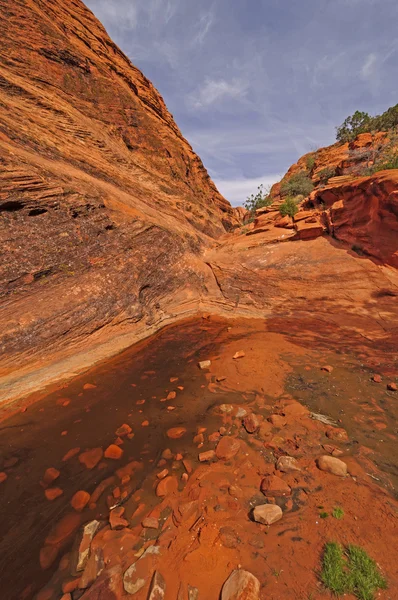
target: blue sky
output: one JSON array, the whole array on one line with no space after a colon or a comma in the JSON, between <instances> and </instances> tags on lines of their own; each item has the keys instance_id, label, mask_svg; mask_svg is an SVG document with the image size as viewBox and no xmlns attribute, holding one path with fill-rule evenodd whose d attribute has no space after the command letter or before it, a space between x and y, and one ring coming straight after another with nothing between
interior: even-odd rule
<instances>
[{"instance_id":1,"label":"blue sky","mask_svg":"<svg viewBox=\"0 0 398 600\"><path fill-rule=\"evenodd\" d=\"M397 103L398 23L398 0L85 0L88 6L102 22L113 39L159 90L182 132L200 156L219 189L233 205L239 205L261 183L274 183L303 153L334 142L336 126L357 109L376 114Z\"/></svg>"}]
</instances>

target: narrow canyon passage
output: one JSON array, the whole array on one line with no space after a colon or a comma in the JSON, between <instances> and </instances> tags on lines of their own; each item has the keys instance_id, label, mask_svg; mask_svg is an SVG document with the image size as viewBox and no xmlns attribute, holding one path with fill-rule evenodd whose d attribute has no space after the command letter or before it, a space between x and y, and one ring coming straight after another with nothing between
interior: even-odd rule
<instances>
[{"instance_id":1,"label":"narrow canyon passage","mask_svg":"<svg viewBox=\"0 0 398 600\"><path fill-rule=\"evenodd\" d=\"M211 512L208 504L196 559L212 572L212 586L189 559L192 548L169 549L167 560L177 565L180 551L186 556L182 572L165 573L171 599L179 581L201 588L204 598L216 598L231 561L210 562L215 536L206 541L205 531L220 517L216 532L228 549L240 547L241 558L270 590L289 589L292 578L298 578L297 589L302 590L316 586L316 577L300 565L300 552L310 550L312 569L316 569L321 544L341 523L321 519L313 530L320 505L340 504L345 510L344 535L355 538L359 511L365 516L376 497L380 510L397 510L390 495L376 487L376 482L395 496L398 489L396 442L397 407L394 392L387 391L385 383L396 378L391 344L378 347L377 358L372 344L365 346L352 335L345 346L343 333L339 331L340 347L317 323L298 319L289 322L207 317L178 323L42 397L27 398L21 410L2 420L0 431L1 470L7 477L1 484L2 497L0 555L0 576L4 597L29 600L44 585L40 598L61 598L64 587L78 580L58 567L69 555L80 526L97 518L107 530L110 509L120 504L130 528L141 531L132 545L136 554L170 534L166 526L175 504L184 506L184 495L196 496L192 489L197 476L200 488L216 500ZM292 498L277 498L285 513L283 521L273 526L265 538L250 517L251 509L264 501L255 479L267 473L275 457L287 453L306 462L306 475L291 482ZM342 452L352 474L349 482L334 481L332 490L317 469L308 465L324 450ZM200 464L199 453L213 451L221 437L219 431L240 440L241 448L235 470L228 465L222 471L222 461ZM378 540L377 527L366 534L373 550L393 581L396 573L384 548L393 529ZM333 431L349 433L335 436L318 421L286 407L295 399L331 420ZM165 499L157 494L158 476L166 469L178 482L178 489L168 490ZM253 410L263 424L253 436L242 425L242 419ZM145 516L156 514L163 524L160 531L140 527ZM71 500L79 490L91 495L86 505L71 507ZM371 380L376 366L390 377L379 384ZM167 431L181 427L181 438L168 438ZM115 442L121 450L120 455L105 452ZM210 369L199 370L198 361L211 360ZM113 555L123 562L123 553L113 548ZM110 533L119 534L119 528L111 523ZM245 354L241 358L232 359L236 352ZM240 544L233 542L239 533Z\"/></svg>"}]
</instances>

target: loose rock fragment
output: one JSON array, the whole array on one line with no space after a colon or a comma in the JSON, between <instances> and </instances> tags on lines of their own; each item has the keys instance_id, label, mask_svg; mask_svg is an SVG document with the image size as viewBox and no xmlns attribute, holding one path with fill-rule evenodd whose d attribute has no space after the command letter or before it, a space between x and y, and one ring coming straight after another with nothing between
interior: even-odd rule
<instances>
[{"instance_id":1,"label":"loose rock fragment","mask_svg":"<svg viewBox=\"0 0 398 600\"><path fill-rule=\"evenodd\" d=\"M266 525L270 525L281 519L283 515L282 510L278 505L270 504L256 506L253 512L253 517L255 521Z\"/></svg>"},{"instance_id":2,"label":"loose rock fragment","mask_svg":"<svg viewBox=\"0 0 398 600\"><path fill-rule=\"evenodd\" d=\"M72 498L71 500L71 504L74 509L78 512L82 511L84 508L88 503L90 499L90 494L85 491L81 490L77 492L76 492Z\"/></svg>"},{"instance_id":3,"label":"loose rock fragment","mask_svg":"<svg viewBox=\"0 0 398 600\"><path fill-rule=\"evenodd\" d=\"M322 366L321 369L323 371L330 373L333 371L333 367L329 365L324 365L326 366Z\"/></svg>"},{"instance_id":4,"label":"loose rock fragment","mask_svg":"<svg viewBox=\"0 0 398 600\"><path fill-rule=\"evenodd\" d=\"M243 425L246 430L249 434L253 434L254 433L259 429L260 423L256 415L252 413L245 417L243 421Z\"/></svg>"},{"instance_id":5,"label":"loose rock fragment","mask_svg":"<svg viewBox=\"0 0 398 600\"><path fill-rule=\"evenodd\" d=\"M347 475L347 465L341 460L331 456L325 455L318 458L317 463L318 468L323 471L339 476L344 477Z\"/></svg>"},{"instance_id":6,"label":"loose rock fragment","mask_svg":"<svg viewBox=\"0 0 398 600\"><path fill-rule=\"evenodd\" d=\"M122 529L128 526L128 521L121 516L124 514L125 510L123 506L119 506L110 511L109 516L109 523L112 530L117 530Z\"/></svg>"},{"instance_id":7,"label":"loose rock fragment","mask_svg":"<svg viewBox=\"0 0 398 600\"><path fill-rule=\"evenodd\" d=\"M331 427L326 430L326 435L329 439L343 441L348 441L348 435L345 429L336 427Z\"/></svg>"},{"instance_id":8,"label":"loose rock fragment","mask_svg":"<svg viewBox=\"0 0 398 600\"><path fill-rule=\"evenodd\" d=\"M276 469L282 472L286 473L290 473L296 471L300 471L300 467L299 467L296 459L292 457L288 456L281 456L277 461L276 465Z\"/></svg>"},{"instance_id":9,"label":"loose rock fragment","mask_svg":"<svg viewBox=\"0 0 398 600\"><path fill-rule=\"evenodd\" d=\"M187 430L183 427L174 427L176 428L172 428L167 431L167 436L172 439L178 439L182 437L186 432ZM166 458L165 455L164 458Z\"/></svg>"},{"instance_id":10,"label":"loose rock fragment","mask_svg":"<svg viewBox=\"0 0 398 600\"><path fill-rule=\"evenodd\" d=\"M291 489L289 485L285 481L279 477L272 475L264 477L261 483L261 491L264 495L274 497L280 497L289 496L291 493Z\"/></svg>"},{"instance_id":11,"label":"loose rock fragment","mask_svg":"<svg viewBox=\"0 0 398 600\"><path fill-rule=\"evenodd\" d=\"M234 354L233 359L237 359L245 357L245 352L241 351L238 351Z\"/></svg>"},{"instance_id":12,"label":"loose rock fragment","mask_svg":"<svg viewBox=\"0 0 398 600\"><path fill-rule=\"evenodd\" d=\"M216 454L214 450L210 450L199 454L199 461L202 462L206 462L214 460L216 458Z\"/></svg>"},{"instance_id":13,"label":"loose rock fragment","mask_svg":"<svg viewBox=\"0 0 398 600\"><path fill-rule=\"evenodd\" d=\"M53 501L54 500L63 494L63 490L60 488L57 487L53 488L49 488L44 491L46 497L49 501Z\"/></svg>"},{"instance_id":14,"label":"loose rock fragment","mask_svg":"<svg viewBox=\"0 0 398 600\"><path fill-rule=\"evenodd\" d=\"M145 517L142 522L142 527L152 529L158 529L159 527L159 520L154 517Z\"/></svg>"},{"instance_id":15,"label":"loose rock fragment","mask_svg":"<svg viewBox=\"0 0 398 600\"><path fill-rule=\"evenodd\" d=\"M121 458L123 454L123 449L121 448L115 444L112 444L106 449L104 454L105 458L117 460Z\"/></svg>"},{"instance_id":16,"label":"loose rock fragment","mask_svg":"<svg viewBox=\"0 0 398 600\"><path fill-rule=\"evenodd\" d=\"M259 600L260 584L259 580L251 573L242 569L238 569L233 571L225 583L222 589L221 600Z\"/></svg>"},{"instance_id":17,"label":"loose rock fragment","mask_svg":"<svg viewBox=\"0 0 398 600\"><path fill-rule=\"evenodd\" d=\"M387 384L387 389L390 391L397 391L398 389L397 384L396 384L393 382Z\"/></svg>"},{"instance_id":18,"label":"loose rock fragment","mask_svg":"<svg viewBox=\"0 0 398 600\"><path fill-rule=\"evenodd\" d=\"M220 441L217 446L215 452L218 459L225 460L229 460L235 456L239 452L240 446L240 441L234 437L224 436Z\"/></svg>"},{"instance_id":19,"label":"loose rock fragment","mask_svg":"<svg viewBox=\"0 0 398 600\"><path fill-rule=\"evenodd\" d=\"M132 432L132 428L127 424L124 424L118 428L115 433L116 436L121 437L122 437L131 433Z\"/></svg>"},{"instance_id":20,"label":"loose rock fragment","mask_svg":"<svg viewBox=\"0 0 398 600\"><path fill-rule=\"evenodd\" d=\"M95 467L99 463L103 456L103 452L102 448L95 448L90 450L86 451L79 455L78 459L81 463L85 465L87 469L91 469Z\"/></svg>"},{"instance_id":21,"label":"loose rock fragment","mask_svg":"<svg viewBox=\"0 0 398 600\"><path fill-rule=\"evenodd\" d=\"M211 361L210 360L206 360L204 361L200 361L198 364L199 368L203 370L206 369L210 368L211 365Z\"/></svg>"},{"instance_id":22,"label":"loose rock fragment","mask_svg":"<svg viewBox=\"0 0 398 600\"><path fill-rule=\"evenodd\" d=\"M45 472L45 473L43 477L43 483L47 485L51 484L54 481L59 477L60 473L60 471L55 468L51 467L49 467Z\"/></svg>"}]
</instances>

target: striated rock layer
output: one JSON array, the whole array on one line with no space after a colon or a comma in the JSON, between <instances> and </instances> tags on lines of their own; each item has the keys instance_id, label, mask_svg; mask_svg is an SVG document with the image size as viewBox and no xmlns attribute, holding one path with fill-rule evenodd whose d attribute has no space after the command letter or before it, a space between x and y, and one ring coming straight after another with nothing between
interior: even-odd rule
<instances>
[{"instance_id":1,"label":"striated rock layer","mask_svg":"<svg viewBox=\"0 0 398 600\"><path fill-rule=\"evenodd\" d=\"M102 25L79 0L0 0L2 39L0 54L0 241L3 252L0 267L0 347L2 351L0 374L4 376L22 366L32 369L58 357L87 348L86 339L92 339L91 346L110 339L139 323L143 336L149 327L180 312L192 310L191 301L204 291L203 276L196 260L204 246L239 223L232 208L216 189L202 163L182 135L156 89L109 38Z\"/></svg>"}]
</instances>

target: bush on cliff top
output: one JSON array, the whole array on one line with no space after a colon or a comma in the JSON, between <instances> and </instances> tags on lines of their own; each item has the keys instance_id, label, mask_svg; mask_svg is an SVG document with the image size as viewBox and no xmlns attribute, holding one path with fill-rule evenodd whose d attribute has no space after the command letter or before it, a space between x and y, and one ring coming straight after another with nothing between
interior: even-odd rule
<instances>
[{"instance_id":1,"label":"bush on cliff top","mask_svg":"<svg viewBox=\"0 0 398 600\"><path fill-rule=\"evenodd\" d=\"M306 173L300 172L293 175L288 179L282 182L280 190L282 195L295 196L302 194L304 196L308 196L314 188L313 184L311 180Z\"/></svg>"},{"instance_id":2,"label":"bush on cliff top","mask_svg":"<svg viewBox=\"0 0 398 600\"><path fill-rule=\"evenodd\" d=\"M268 206L272 204L272 199L270 196L270 187L264 188L262 183L258 188L256 194L252 194L248 197L244 203L244 207L254 216L255 211L260 208Z\"/></svg>"},{"instance_id":3,"label":"bush on cliff top","mask_svg":"<svg viewBox=\"0 0 398 600\"><path fill-rule=\"evenodd\" d=\"M381 131L388 131L398 126L398 104L390 108L380 115L373 117L371 117L367 112L357 111L352 115L347 117L342 124L336 128L336 140L343 143L349 142L356 138L361 133L367 133Z\"/></svg>"},{"instance_id":4,"label":"bush on cliff top","mask_svg":"<svg viewBox=\"0 0 398 600\"><path fill-rule=\"evenodd\" d=\"M291 197L287 197L284 202L280 205L279 210L281 215L284 216L289 216L293 218L296 213L298 212L297 199Z\"/></svg>"}]
</instances>

